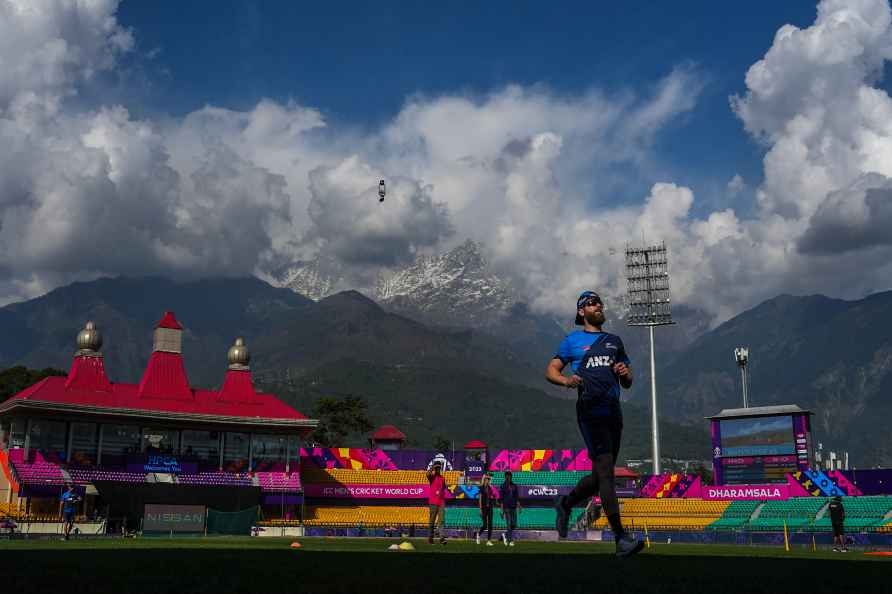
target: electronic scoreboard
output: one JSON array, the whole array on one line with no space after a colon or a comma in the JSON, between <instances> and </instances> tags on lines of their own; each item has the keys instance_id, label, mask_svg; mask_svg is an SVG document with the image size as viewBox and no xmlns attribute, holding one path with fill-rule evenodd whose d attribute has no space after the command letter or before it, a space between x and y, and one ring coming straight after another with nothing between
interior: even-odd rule
<instances>
[{"instance_id":1,"label":"electronic scoreboard","mask_svg":"<svg viewBox=\"0 0 892 594\"><path fill-rule=\"evenodd\" d=\"M712 423L713 460L715 484L720 485L785 483L787 473L808 469L812 451L810 431L810 412L793 405L724 410L710 419Z\"/></svg>"}]
</instances>

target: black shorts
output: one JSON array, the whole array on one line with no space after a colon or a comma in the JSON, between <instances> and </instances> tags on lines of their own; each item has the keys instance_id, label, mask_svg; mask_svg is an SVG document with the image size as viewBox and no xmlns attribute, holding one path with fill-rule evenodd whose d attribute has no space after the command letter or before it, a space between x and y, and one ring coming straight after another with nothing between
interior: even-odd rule
<instances>
[{"instance_id":1,"label":"black shorts","mask_svg":"<svg viewBox=\"0 0 892 594\"><path fill-rule=\"evenodd\" d=\"M69 510L71 511L63 510L63 522L66 523L72 523L74 522L75 514L75 510Z\"/></svg>"},{"instance_id":2,"label":"black shorts","mask_svg":"<svg viewBox=\"0 0 892 594\"><path fill-rule=\"evenodd\" d=\"M621 417L596 417L578 413L577 418L580 431L587 447L589 458L593 461L598 455L611 454L615 464L618 459L623 425Z\"/></svg>"},{"instance_id":3,"label":"black shorts","mask_svg":"<svg viewBox=\"0 0 892 594\"><path fill-rule=\"evenodd\" d=\"M832 532L835 537L843 536L844 532L842 523L832 523Z\"/></svg>"}]
</instances>

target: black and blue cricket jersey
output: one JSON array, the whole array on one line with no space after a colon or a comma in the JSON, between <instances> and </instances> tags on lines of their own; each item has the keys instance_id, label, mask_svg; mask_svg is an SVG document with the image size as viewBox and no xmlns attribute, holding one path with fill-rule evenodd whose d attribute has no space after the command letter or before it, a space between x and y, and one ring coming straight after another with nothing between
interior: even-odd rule
<instances>
[{"instance_id":1,"label":"black and blue cricket jersey","mask_svg":"<svg viewBox=\"0 0 892 594\"><path fill-rule=\"evenodd\" d=\"M612 367L620 361L630 366L630 360L625 351L623 341L616 335L605 332L588 332L580 330L569 334L561 343L554 357L571 366L572 372L582 378L583 382L578 388L578 397L577 412L590 417L621 417L620 396L621 387Z\"/></svg>"}]
</instances>

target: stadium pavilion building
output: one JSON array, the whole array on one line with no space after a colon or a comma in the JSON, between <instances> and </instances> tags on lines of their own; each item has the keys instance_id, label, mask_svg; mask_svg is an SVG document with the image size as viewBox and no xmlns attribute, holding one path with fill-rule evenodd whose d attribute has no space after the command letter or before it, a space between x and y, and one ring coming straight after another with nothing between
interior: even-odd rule
<instances>
[{"instance_id":1,"label":"stadium pavilion building","mask_svg":"<svg viewBox=\"0 0 892 594\"><path fill-rule=\"evenodd\" d=\"M190 387L182 357L182 328L172 312L166 312L154 331L153 351L139 384L111 383L104 368L101 335L91 321L77 336L77 348L67 377L49 377L18 393L0 405L0 504L26 510L33 517L58 514L59 497L66 484L75 484L84 496L82 515L125 519L132 525L140 521L146 503L207 505L221 510L236 511L264 504L282 506L300 501L299 467L301 440L318 424L270 394L256 392L252 383L249 351L240 337L228 351L229 366L220 391Z\"/></svg>"}]
</instances>

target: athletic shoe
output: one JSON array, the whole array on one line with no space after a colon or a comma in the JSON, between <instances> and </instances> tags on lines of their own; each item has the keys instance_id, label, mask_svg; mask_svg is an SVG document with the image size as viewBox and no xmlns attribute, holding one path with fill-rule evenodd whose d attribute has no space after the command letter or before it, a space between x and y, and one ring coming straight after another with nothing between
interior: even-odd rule
<instances>
[{"instance_id":1,"label":"athletic shoe","mask_svg":"<svg viewBox=\"0 0 892 594\"><path fill-rule=\"evenodd\" d=\"M440 542L441 545L446 545L447 543L447 541L445 537L441 537Z\"/></svg>"},{"instance_id":2,"label":"athletic shoe","mask_svg":"<svg viewBox=\"0 0 892 594\"><path fill-rule=\"evenodd\" d=\"M565 508L564 503L566 498L564 496L560 496L555 499L554 507L556 512L555 524L555 528L560 538L567 538L569 520L570 518L570 512Z\"/></svg>"},{"instance_id":3,"label":"athletic shoe","mask_svg":"<svg viewBox=\"0 0 892 594\"><path fill-rule=\"evenodd\" d=\"M491 540L487 540L486 542L486 546L494 546Z\"/></svg>"},{"instance_id":4,"label":"athletic shoe","mask_svg":"<svg viewBox=\"0 0 892 594\"><path fill-rule=\"evenodd\" d=\"M512 541L508 543L508 546L513 547L515 546L515 543Z\"/></svg>"},{"instance_id":5,"label":"athletic shoe","mask_svg":"<svg viewBox=\"0 0 892 594\"><path fill-rule=\"evenodd\" d=\"M476 544L476 545L480 545L481 543L480 536L478 533L475 538Z\"/></svg>"},{"instance_id":6,"label":"athletic shoe","mask_svg":"<svg viewBox=\"0 0 892 594\"><path fill-rule=\"evenodd\" d=\"M502 536L502 540L505 546L508 546L507 534L503 532Z\"/></svg>"},{"instance_id":7,"label":"athletic shoe","mask_svg":"<svg viewBox=\"0 0 892 594\"><path fill-rule=\"evenodd\" d=\"M836 546L834 546L832 550L834 552L840 552L840 548Z\"/></svg>"},{"instance_id":8,"label":"athletic shoe","mask_svg":"<svg viewBox=\"0 0 892 594\"><path fill-rule=\"evenodd\" d=\"M843 547L841 550L841 552L845 552L844 553L848 552L848 551L847 547Z\"/></svg>"},{"instance_id":9,"label":"athletic shoe","mask_svg":"<svg viewBox=\"0 0 892 594\"><path fill-rule=\"evenodd\" d=\"M641 551L644 546L644 542L635 538L629 534L626 533L616 541L616 555L619 557L629 557Z\"/></svg>"}]
</instances>

